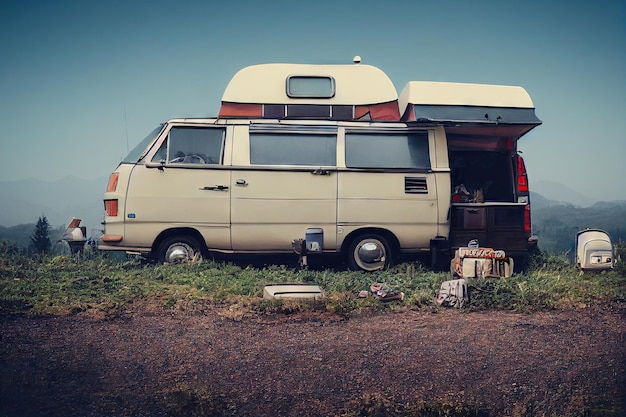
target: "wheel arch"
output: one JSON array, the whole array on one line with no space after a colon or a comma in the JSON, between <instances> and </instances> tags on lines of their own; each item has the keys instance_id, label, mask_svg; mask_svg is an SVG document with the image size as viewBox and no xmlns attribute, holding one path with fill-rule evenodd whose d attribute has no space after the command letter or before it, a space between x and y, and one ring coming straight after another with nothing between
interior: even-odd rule
<instances>
[{"instance_id":1,"label":"wheel arch","mask_svg":"<svg viewBox=\"0 0 626 417\"><path fill-rule=\"evenodd\" d=\"M201 247L201 251L204 256L208 256L208 249L205 240L201 234L197 229L190 227L176 227L174 228L170 228L163 231L157 236L152 245L151 250L151 257L155 258L160 247L163 241L164 241L168 238L175 236L189 236L195 239L199 243Z\"/></svg>"},{"instance_id":2,"label":"wheel arch","mask_svg":"<svg viewBox=\"0 0 626 417\"><path fill-rule=\"evenodd\" d=\"M385 238L385 239L390 246L393 255L397 255L400 249L400 245L398 240L394 233L385 228L375 227L364 227L355 230L349 233L343 241L341 247L341 253L345 256L352 241L358 237L358 236L370 234L377 234Z\"/></svg>"}]
</instances>

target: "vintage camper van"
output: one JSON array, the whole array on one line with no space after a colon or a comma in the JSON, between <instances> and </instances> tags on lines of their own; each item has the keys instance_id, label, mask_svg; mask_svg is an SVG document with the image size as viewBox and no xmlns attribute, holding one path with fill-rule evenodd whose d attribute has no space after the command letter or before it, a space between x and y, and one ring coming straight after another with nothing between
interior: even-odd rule
<instances>
[{"instance_id":1,"label":"vintage camper van","mask_svg":"<svg viewBox=\"0 0 626 417\"><path fill-rule=\"evenodd\" d=\"M517 151L517 139L539 124L530 96L520 87L424 82L410 82L399 96L393 83L381 69L363 64L337 65L262 64L244 68L234 75L223 94L219 114L214 118L172 119L154 129L113 171L104 196L104 233L99 242L99 249L136 253L161 262L181 262L200 258L213 252L236 253L292 253L294 240L309 240L308 253L341 253L353 269L371 271L388 267L400 253L431 252L434 263L449 264L452 250L474 239L523 259L536 244L531 235L529 190L525 166Z\"/></svg>"}]
</instances>

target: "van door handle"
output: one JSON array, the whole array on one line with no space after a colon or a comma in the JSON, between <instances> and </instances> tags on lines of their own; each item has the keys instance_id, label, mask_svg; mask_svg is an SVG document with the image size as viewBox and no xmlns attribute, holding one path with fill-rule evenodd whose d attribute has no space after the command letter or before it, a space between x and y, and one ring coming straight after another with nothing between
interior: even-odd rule
<instances>
[{"instance_id":1,"label":"van door handle","mask_svg":"<svg viewBox=\"0 0 626 417\"><path fill-rule=\"evenodd\" d=\"M229 189L229 187L227 186L221 185L218 185L214 186L206 186L199 189L202 190L207 190L224 191Z\"/></svg>"},{"instance_id":2,"label":"van door handle","mask_svg":"<svg viewBox=\"0 0 626 417\"><path fill-rule=\"evenodd\" d=\"M321 175L323 176L330 175L329 171L325 169L319 168L321 169L316 169L313 171L311 171L312 174L317 175Z\"/></svg>"}]
</instances>

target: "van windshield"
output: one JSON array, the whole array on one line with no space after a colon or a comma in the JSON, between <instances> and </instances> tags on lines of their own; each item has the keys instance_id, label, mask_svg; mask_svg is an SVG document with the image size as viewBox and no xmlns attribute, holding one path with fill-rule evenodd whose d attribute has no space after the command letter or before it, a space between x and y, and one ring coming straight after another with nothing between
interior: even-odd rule
<instances>
[{"instance_id":1,"label":"van windshield","mask_svg":"<svg viewBox=\"0 0 626 417\"><path fill-rule=\"evenodd\" d=\"M135 163L139 161L148 151L150 146L162 130L164 128L164 124L161 124L145 137L122 161L122 163Z\"/></svg>"}]
</instances>

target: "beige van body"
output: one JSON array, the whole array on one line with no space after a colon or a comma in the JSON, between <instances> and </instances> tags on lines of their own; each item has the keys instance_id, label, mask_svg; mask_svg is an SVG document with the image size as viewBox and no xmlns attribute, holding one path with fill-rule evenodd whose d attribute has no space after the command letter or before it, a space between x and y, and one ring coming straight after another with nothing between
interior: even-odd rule
<instances>
[{"instance_id":1,"label":"beige van body","mask_svg":"<svg viewBox=\"0 0 626 417\"><path fill-rule=\"evenodd\" d=\"M399 114L412 111L416 100L411 94L405 94L399 107L397 92L388 77L377 68L366 65L319 65L265 64L245 68L234 76L225 91L219 116L215 118L172 119L153 132L120 164L111 176L105 195L105 232L99 243L99 249L138 253L162 261L172 262L197 258L213 251L229 253L292 253L294 241L314 230L322 236L321 244L311 248L322 253L343 253L352 268L371 271L389 266L394 255L403 252L430 251L434 241L449 242L452 185L446 125L438 121L416 122L409 117L403 121Z\"/></svg>"}]
</instances>

